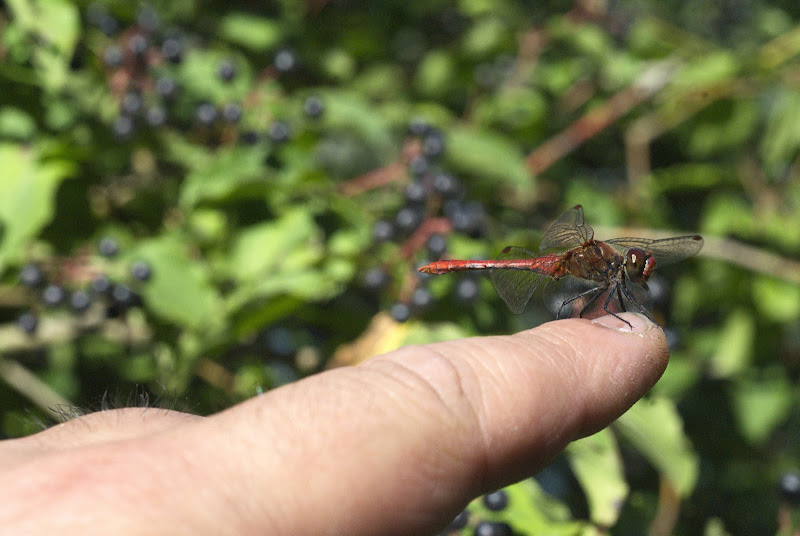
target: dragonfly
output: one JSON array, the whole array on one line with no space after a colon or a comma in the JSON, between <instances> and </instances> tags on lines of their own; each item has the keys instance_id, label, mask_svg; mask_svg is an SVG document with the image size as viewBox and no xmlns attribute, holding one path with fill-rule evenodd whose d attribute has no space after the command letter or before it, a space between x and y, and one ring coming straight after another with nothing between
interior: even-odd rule
<instances>
[{"instance_id":1,"label":"dragonfly","mask_svg":"<svg viewBox=\"0 0 800 536\"><path fill-rule=\"evenodd\" d=\"M616 313L630 310L638 311L654 321L648 310L649 296L647 282L657 265L661 267L675 263L697 254L703 246L703 239L698 234L662 239L625 237L601 241L595 240L593 228L585 223L582 205L576 205L557 218L543 234L539 254L520 247L506 247L496 260L439 260L419 267L420 273L441 274L471 270L488 270L495 290L513 313L521 314L538 288L551 281L567 282L568 293L561 293L556 302L561 301L555 318L562 318L563 311L569 311L569 316L588 318L609 314L630 325Z\"/></svg>"}]
</instances>

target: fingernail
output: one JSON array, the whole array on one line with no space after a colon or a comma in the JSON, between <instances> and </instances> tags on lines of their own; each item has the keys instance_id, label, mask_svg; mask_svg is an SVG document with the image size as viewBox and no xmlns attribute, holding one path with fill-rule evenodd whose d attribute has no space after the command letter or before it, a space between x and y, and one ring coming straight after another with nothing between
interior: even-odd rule
<instances>
[{"instance_id":1,"label":"fingernail","mask_svg":"<svg viewBox=\"0 0 800 536\"><path fill-rule=\"evenodd\" d=\"M619 318L612 315L608 315L594 319L592 323L616 330L621 332L642 334L651 330L655 325L652 321L642 314L636 313L623 313Z\"/></svg>"}]
</instances>

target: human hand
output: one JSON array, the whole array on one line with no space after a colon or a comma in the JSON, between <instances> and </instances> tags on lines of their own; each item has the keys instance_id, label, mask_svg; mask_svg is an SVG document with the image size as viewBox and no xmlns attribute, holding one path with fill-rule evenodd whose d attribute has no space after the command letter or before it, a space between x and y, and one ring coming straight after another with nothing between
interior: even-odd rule
<instances>
[{"instance_id":1,"label":"human hand","mask_svg":"<svg viewBox=\"0 0 800 536\"><path fill-rule=\"evenodd\" d=\"M667 366L668 350L663 331L640 315L623 314L633 329L611 316L592 321L573 319L552 322L512 336L480 337L405 348L371 359L357 367L331 370L274 390L207 418L154 408L130 408L90 414L25 438L0 442L0 531L15 534L166 534L393 535L436 534L474 497L530 476L542 468L571 441L606 427L653 386Z\"/></svg>"}]
</instances>

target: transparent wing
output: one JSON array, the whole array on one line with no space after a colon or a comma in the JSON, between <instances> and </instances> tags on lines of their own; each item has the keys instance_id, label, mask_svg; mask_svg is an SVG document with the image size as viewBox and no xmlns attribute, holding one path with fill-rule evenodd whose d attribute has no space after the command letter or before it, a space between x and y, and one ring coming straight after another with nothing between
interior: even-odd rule
<instances>
[{"instance_id":1,"label":"transparent wing","mask_svg":"<svg viewBox=\"0 0 800 536\"><path fill-rule=\"evenodd\" d=\"M584 222L583 210L581 205L577 205L562 214L547 230L543 236L541 244L541 251L561 249L570 249L582 245L587 241L593 238L593 229Z\"/></svg>"},{"instance_id":2,"label":"transparent wing","mask_svg":"<svg viewBox=\"0 0 800 536\"><path fill-rule=\"evenodd\" d=\"M542 281L549 278L546 274L528 270L514 269L491 269L490 277L496 291L512 312L518 314L522 313L533 294ZM508 247L496 258L501 259L518 259L533 258L537 255L529 250L518 247ZM537 268L546 273L550 264L554 269L560 259L553 257L547 258L542 262L537 263Z\"/></svg>"},{"instance_id":3,"label":"transparent wing","mask_svg":"<svg viewBox=\"0 0 800 536\"><path fill-rule=\"evenodd\" d=\"M697 254L703 246L703 239L697 235L684 236L657 240L652 239L628 237L609 240L605 241L620 254L625 255L630 248L638 248L650 252L656 260L656 267L672 264Z\"/></svg>"}]
</instances>

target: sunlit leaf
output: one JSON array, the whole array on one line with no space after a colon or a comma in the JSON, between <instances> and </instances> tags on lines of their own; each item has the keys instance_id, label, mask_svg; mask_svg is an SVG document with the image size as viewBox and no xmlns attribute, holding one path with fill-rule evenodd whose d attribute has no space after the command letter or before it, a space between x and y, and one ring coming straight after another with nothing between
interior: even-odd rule
<instances>
[{"instance_id":1,"label":"sunlit leaf","mask_svg":"<svg viewBox=\"0 0 800 536\"><path fill-rule=\"evenodd\" d=\"M616 523L628 492L628 488L617 443L610 429L605 429L591 436L572 442L565 451L576 478L585 494L589 507L590 517L593 522L602 526L612 526Z\"/></svg>"},{"instance_id":2,"label":"sunlit leaf","mask_svg":"<svg viewBox=\"0 0 800 536\"><path fill-rule=\"evenodd\" d=\"M665 478L669 479L681 495L685 497L693 490L698 477L699 461L688 438L683 431L683 424L673 402L664 398L653 397L641 400L616 421L614 426L624 438L634 445Z\"/></svg>"}]
</instances>

